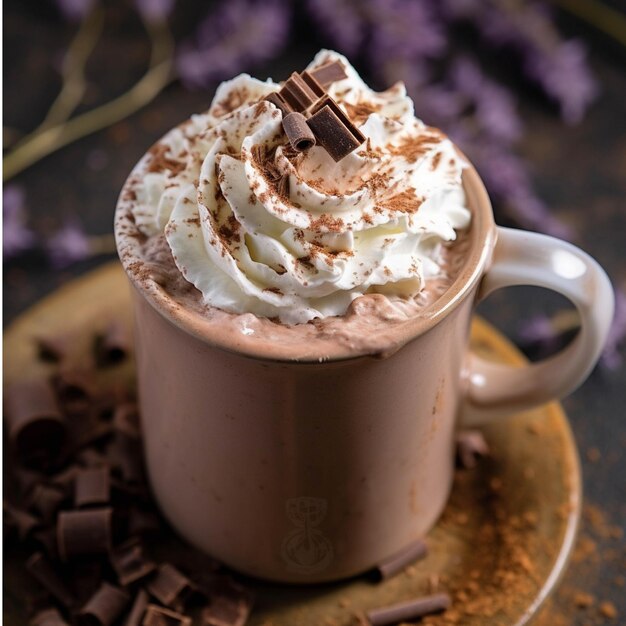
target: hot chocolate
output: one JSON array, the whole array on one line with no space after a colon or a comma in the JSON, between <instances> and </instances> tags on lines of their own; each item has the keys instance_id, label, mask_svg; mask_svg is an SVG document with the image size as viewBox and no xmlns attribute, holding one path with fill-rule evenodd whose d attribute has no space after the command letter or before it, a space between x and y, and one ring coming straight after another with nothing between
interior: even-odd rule
<instances>
[{"instance_id":1,"label":"hot chocolate","mask_svg":"<svg viewBox=\"0 0 626 626\"><path fill-rule=\"evenodd\" d=\"M321 67L341 68L326 89L366 140L339 161L321 145L295 151L283 129L279 85L242 75L221 85L209 110L174 129L150 150L130 176L121 196L116 225L120 255L127 270L136 280L154 281L175 306L184 308L210 334L219 334L240 349L248 345L253 352L280 349L280 356L326 358L348 350L351 354L384 352L393 346L393 327L423 315L458 276L468 253L470 216L462 185L464 163L449 140L440 132L415 119L412 104L401 83L380 94L369 89L342 55L322 50L308 67L312 74Z\"/></svg>"}]
</instances>

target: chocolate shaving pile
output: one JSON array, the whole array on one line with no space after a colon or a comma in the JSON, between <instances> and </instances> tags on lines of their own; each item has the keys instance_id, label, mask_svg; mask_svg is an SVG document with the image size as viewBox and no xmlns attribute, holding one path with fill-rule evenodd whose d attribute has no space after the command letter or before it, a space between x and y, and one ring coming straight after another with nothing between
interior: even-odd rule
<instances>
[{"instance_id":1,"label":"chocolate shaving pile","mask_svg":"<svg viewBox=\"0 0 626 626\"><path fill-rule=\"evenodd\" d=\"M307 150L318 142L337 163L365 142L365 137L324 89L333 82L347 78L343 65L339 62L329 62L311 71L294 72L278 92L271 93L265 99L273 104L283 113L283 127L293 149L297 151Z\"/></svg>"}]
</instances>

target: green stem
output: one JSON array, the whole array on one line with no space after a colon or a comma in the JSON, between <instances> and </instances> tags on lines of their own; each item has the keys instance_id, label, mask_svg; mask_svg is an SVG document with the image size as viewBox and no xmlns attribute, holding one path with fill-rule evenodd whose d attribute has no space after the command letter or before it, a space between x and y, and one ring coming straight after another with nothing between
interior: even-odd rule
<instances>
[{"instance_id":1,"label":"green stem","mask_svg":"<svg viewBox=\"0 0 626 626\"><path fill-rule=\"evenodd\" d=\"M166 22L155 24L145 23L152 42L152 50L150 66L147 72L130 90L113 100L63 123L50 127L22 143L8 154L3 161L3 181L8 180L48 155L75 141L124 119L131 115L153 100L174 78L172 71L172 40Z\"/></svg>"}]
</instances>

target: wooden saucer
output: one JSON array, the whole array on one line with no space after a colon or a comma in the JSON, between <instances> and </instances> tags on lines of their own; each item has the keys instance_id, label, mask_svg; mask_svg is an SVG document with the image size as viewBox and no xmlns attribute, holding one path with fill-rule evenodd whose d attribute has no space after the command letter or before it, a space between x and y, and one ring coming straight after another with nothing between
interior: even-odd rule
<instances>
[{"instance_id":1,"label":"wooden saucer","mask_svg":"<svg viewBox=\"0 0 626 626\"><path fill-rule=\"evenodd\" d=\"M557 402L483 428L492 456L479 462L475 470L458 470L450 502L439 523L428 536L429 556L390 580L380 583L365 575L342 583L302 587L294 587L241 579L256 593L256 603L249 626L346 626L357 623L363 611L438 591L450 591L454 607L444 614L427 618L421 623L472 626L519 626L530 623L547 597L553 592L564 570L574 542L581 508L581 478L577 451L567 419ZM62 287L19 317L5 332L5 383L20 377L25 370L47 372L51 366L37 360L35 338L71 331L83 339L75 343L72 357L79 362L93 334L113 318L131 324L130 287L120 266L114 262ZM5 561L4 617L6 626L20 626L26 623L25 606L28 587L34 585L23 570L22 555L11 554ZM472 325L471 347L490 359L522 366L525 360L507 340L483 321L476 319ZM129 381L134 375L132 362L101 372L102 382L118 379ZM166 551L190 551L174 538Z\"/></svg>"}]
</instances>

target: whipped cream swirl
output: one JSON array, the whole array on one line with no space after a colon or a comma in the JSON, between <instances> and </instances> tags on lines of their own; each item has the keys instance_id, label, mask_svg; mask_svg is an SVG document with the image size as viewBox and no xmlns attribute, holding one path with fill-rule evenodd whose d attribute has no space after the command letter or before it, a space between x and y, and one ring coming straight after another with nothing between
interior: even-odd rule
<instances>
[{"instance_id":1,"label":"whipped cream swirl","mask_svg":"<svg viewBox=\"0 0 626 626\"><path fill-rule=\"evenodd\" d=\"M292 150L282 129L280 110L262 98L281 87L272 81L262 82L243 74L220 85L209 110L172 131L146 155L144 175L134 189L136 200L132 211L138 228L147 236L164 233L178 269L203 295L204 303L235 313L250 313L292 324L345 313L352 300L368 292L403 298L417 295L429 278L438 275L441 244L455 240L457 230L467 228L470 217L460 179L464 165L450 141L439 131L426 126L414 116L413 104L401 82L384 92L372 92L342 55L321 50L307 69L335 60L342 62L348 78L332 84L327 90L367 138L366 143L337 163L319 145L301 154Z\"/></svg>"}]
</instances>

